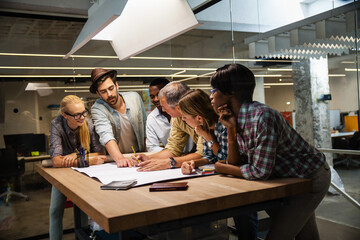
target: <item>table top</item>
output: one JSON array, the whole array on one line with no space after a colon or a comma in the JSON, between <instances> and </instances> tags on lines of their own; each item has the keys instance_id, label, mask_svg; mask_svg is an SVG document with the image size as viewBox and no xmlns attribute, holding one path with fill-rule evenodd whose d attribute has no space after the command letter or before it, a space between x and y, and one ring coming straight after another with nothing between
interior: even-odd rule
<instances>
[{"instance_id":1,"label":"table top","mask_svg":"<svg viewBox=\"0 0 360 240\"><path fill-rule=\"evenodd\" d=\"M18 160L24 159L26 163L27 162L32 162L39 161L47 159L51 158L50 157L50 155L40 155L38 156L30 156L26 157L22 156L18 157Z\"/></svg>"},{"instance_id":2,"label":"table top","mask_svg":"<svg viewBox=\"0 0 360 240\"><path fill-rule=\"evenodd\" d=\"M337 133L331 133L331 136L332 138L337 137L348 137L353 136L355 132L341 132Z\"/></svg>"},{"instance_id":3,"label":"table top","mask_svg":"<svg viewBox=\"0 0 360 240\"><path fill-rule=\"evenodd\" d=\"M107 232L112 233L149 225L170 221L203 214L266 201L287 197L297 194L307 192L312 189L312 180L296 178L286 178L263 181L252 181L220 175L216 175L179 180L177 181L187 181L189 188L185 191L157 192L149 192L149 185L137 187L124 191L99 190L101 183L93 179L70 168L42 168L39 163L35 169L48 181L71 200L91 218L104 228Z\"/></svg>"}]
</instances>

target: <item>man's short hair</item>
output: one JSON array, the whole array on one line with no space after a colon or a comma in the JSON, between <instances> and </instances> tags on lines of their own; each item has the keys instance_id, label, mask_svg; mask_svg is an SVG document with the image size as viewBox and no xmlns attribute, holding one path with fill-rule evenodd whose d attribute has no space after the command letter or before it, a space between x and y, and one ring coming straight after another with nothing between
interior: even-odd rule
<instances>
[{"instance_id":1,"label":"man's short hair","mask_svg":"<svg viewBox=\"0 0 360 240\"><path fill-rule=\"evenodd\" d=\"M165 86L169 83L169 80L165 78L155 78L155 79L151 81L149 86L151 87L152 86L160 86L159 89L163 88Z\"/></svg>"},{"instance_id":2,"label":"man's short hair","mask_svg":"<svg viewBox=\"0 0 360 240\"><path fill-rule=\"evenodd\" d=\"M240 64L229 64L217 69L215 73L211 76L210 82L211 86L219 90L224 94L229 95L233 95L240 101L252 101L253 94L254 90L256 84L254 74L246 67Z\"/></svg>"},{"instance_id":3,"label":"man's short hair","mask_svg":"<svg viewBox=\"0 0 360 240\"><path fill-rule=\"evenodd\" d=\"M182 95L188 91L190 89L185 83L177 81L175 81L168 83L166 86L161 89L158 96L160 100L163 96L165 96L167 103L170 107L175 108L177 105Z\"/></svg>"}]
</instances>

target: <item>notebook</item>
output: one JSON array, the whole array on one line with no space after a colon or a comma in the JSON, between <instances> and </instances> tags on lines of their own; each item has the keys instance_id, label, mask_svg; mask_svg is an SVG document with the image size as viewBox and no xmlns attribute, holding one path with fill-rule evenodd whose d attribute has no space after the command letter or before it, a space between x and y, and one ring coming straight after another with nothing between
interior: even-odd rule
<instances>
[{"instance_id":1,"label":"notebook","mask_svg":"<svg viewBox=\"0 0 360 240\"><path fill-rule=\"evenodd\" d=\"M113 181L107 184L106 184L99 187L103 190L125 190L130 188L136 184L138 182L135 180L123 180L121 181Z\"/></svg>"},{"instance_id":2,"label":"notebook","mask_svg":"<svg viewBox=\"0 0 360 240\"><path fill-rule=\"evenodd\" d=\"M162 183L154 183L149 187L149 191L151 192L156 191L170 191L183 190L187 190L188 187L187 182L180 182L172 183L164 182Z\"/></svg>"}]
</instances>

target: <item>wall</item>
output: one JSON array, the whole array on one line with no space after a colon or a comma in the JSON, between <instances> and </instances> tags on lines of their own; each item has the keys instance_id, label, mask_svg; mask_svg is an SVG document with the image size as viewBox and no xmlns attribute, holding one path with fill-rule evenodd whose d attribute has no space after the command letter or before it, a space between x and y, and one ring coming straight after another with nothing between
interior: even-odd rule
<instances>
[{"instance_id":1,"label":"wall","mask_svg":"<svg viewBox=\"0 0 360 240\"><path fill-rule=\"evenodd\" d=\"M294 104L294 97L293 86L271 86L271 88L265 88L265 103L275 109L281 112L284 111L292 111L295 109ZM290 101L290 104L285 104Z\"/></svg>"},{"instance_id":2,"label":"wall","mask_svg":"<svg viewBox=\"0 0 360 240\"><path fill-rule=\"evenodd\" d=\"M342 112L354 111L359 109L358 104L358 97L357 89L358 89L356 81L356 74L351 72L346 72L346 77L338 78L331 78L329 83L330 87L330 91L332 95L332 100L328 102L331 110L339 110Z\"/></svg>"},{"instance_id":3,"label":"wall","mask_svg":"<svg viewBox=\"0 0 360 240\"><path fill-rule=\"evenodd\" d=\"M347 72L346 77L337 78L333 78L333 77L329 79L330 92L332 96L332 100L329 101L329 110L340 110L340 112L345 112L354 111L358 110L357 88L356 77L355 73L351 73ZM294 101L293 86L273 86L270 88L265 88L265 103L279 111L294 111ZM290 102L290 105L287 105L286 102Z\"/></svg>"}]
</instances>

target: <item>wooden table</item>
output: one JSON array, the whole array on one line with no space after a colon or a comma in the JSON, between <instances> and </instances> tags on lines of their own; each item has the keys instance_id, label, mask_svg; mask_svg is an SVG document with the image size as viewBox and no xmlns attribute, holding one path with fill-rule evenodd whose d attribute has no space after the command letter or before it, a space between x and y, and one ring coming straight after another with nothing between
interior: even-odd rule
<instances>
[{"instance_id":1,"label":"wooden table","mask_svg":"<svg viewBox=\"0 0 360 240\"><path fill-rule=\"evenodd\" d=\"M218 219L222 219L239 214L242 208L249 212L262 210L274 206L274 201L278 205L282 204L281 199L298 194L310 191L312 187L311 180L295 178L287 178L265 181L252 181L220 175L216 175L179 180L188 182L189 188L185 191L159 192L149 192L149 186L142 186L123 191L100 190L101 183L69 168L44 168L38 165L36 171L66 196L92 219L98 223L108 233L122 232L143 226L156 225L161 231L161 226L170 226L173 221L181 221L185 222L192 218L198 221L211 220L210 215Z\"/></svg>"},{"instance_id":2,"label":"wooden table","mask_svg":"<svg viewBox=\"0 0 360 240\"><path fill-rule=\"evenodd\" d=\"M51 158L50 157L50 155L40 155L38 156L30 156L26 157L22 156L18 157L18 160L24 159L26 163L27 162L32 162L41 161L47 159Z\"/></svg>"}]
</instances>

